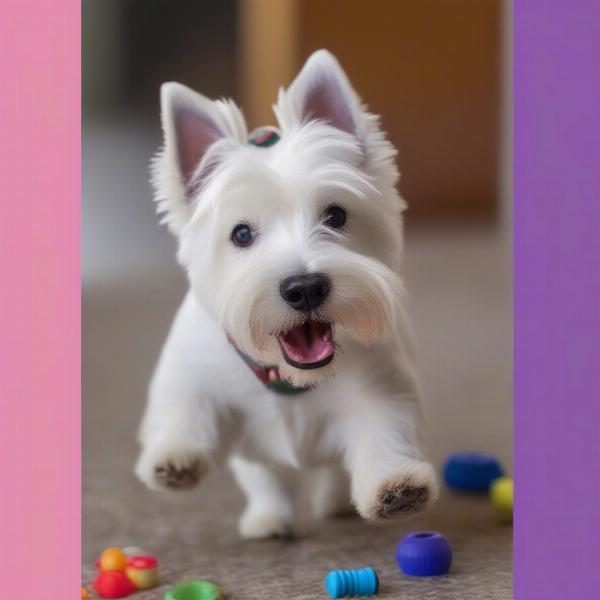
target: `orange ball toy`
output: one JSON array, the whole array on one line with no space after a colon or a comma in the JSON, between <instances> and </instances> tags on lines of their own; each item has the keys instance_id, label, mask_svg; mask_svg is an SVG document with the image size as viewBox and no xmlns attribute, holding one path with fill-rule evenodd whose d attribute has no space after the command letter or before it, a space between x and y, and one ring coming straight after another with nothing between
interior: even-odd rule
<instances>
[{"instance_id":1,"label":"orange ball toy","mask_svg":"<svg viewBox=\"0 0 600 600\"><path fill-rule=\"evenodd\" d=\"M111 547L104 550L100 557L99 564L101 571L124 571L127 565L127 557L120 548Z\"/></svg>"}]
</instances>

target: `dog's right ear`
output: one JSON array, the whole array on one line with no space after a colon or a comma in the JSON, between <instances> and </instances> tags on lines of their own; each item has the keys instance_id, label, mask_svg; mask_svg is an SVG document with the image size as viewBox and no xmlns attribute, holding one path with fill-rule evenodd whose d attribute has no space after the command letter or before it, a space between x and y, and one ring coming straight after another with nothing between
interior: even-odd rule
<instances>
[{"instance_id":1,"label":"dog's right ear","mask_svg":"<svg viewBox=\"0 0 600 600\"><path fill-rule=\"evenodd\" d=\"M164 137L164 145L162 151L156 156L151 165L152 177L159 212L165 213L164 220L175 233L179 233L191 216L191 205L204 179L214 166L207 155L209 148L216 142L226 138L230 140L245 140L247 136L245 123L242 115L237 106L231 101L213 101L181 84L172 82L161 85L161 118Z\"/></svg>"}]
</instances>

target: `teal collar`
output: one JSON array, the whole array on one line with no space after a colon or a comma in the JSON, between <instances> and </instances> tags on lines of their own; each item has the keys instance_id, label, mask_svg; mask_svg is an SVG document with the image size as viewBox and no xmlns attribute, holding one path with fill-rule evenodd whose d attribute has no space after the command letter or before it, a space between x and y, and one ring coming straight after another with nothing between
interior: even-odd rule
<instances>
[{"instance_id":1,"label":"teal collar","mask_svg":"<svg viewBox=\"0 0 600 600\"><path fill-rule=\"evenodd\" d=\"M264 365L255 360L241 350L239 348L231 336L227 335L227 339L242 359L260 381L270 390L281 395L294 395L303 393L314 389L310 386L302 387L296 387L280 377L279 370L277 366Z\"/></svg>"}]
</instances>

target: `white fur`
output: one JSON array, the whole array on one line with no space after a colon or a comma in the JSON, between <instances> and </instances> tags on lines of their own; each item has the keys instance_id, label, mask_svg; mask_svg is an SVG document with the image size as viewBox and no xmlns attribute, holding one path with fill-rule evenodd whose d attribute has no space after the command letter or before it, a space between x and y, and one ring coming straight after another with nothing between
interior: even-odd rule
<instances>
[{"instance_id":1,"label":"white fur","mask_svg":"<svg viewBox=\"0 0 600 600\"><path fill-rule=\"evenodd\" d=\"M153 163L153 178L159 210L179 240L178 258L189 275L190 289L176 317L152 381L140 437L143 448L135 472L152 488L161 488L157 467L198 465L197 475L229 458L233 472L249 500L239 528L246 538L288 533L293 525L293 470L319 468L319 476L313 476L315 514L326 516L347 507L347 475L352 502L363 518L381 518L381 495L387 490L411 486L426 487L428 506L437 496L435 474L422 452L418 386L400 275L403 201L396 191L395 151L380 129L378 119L366 112L334 57L325 51L314 53L288 91L281 89L275 110L281 130L281 141L268 149L247 145L247 129L240 110L230 101L213 102L176 83L162 86L162 117L166 144ZM291 309L279 295L279 282L287 276L309 272L327 273L333 285L329 299L316 315L334 323L336 350L334 362L315 370L298 370L284 362L275 335L303 321L304 316ZM265 363L278 366L282 375L297 385L315 385L314 390L294 397L273 394L262 385L226 339L227 331L247 354ZM349 218L343 231L330 230L322 221L323 210L333 202L345 208ZM249 248L234 247L230 239L232 228L241 221L250 223L258 236ZM195 132L181 131L181 122L198 128L198 139L208 143L196 143ZM195 167L186 174L181 167L191 159ZM199 155L181 157L192 146ZM179 144L181 135L189 136L190 144Z\"/></svg>"}]
</instances>

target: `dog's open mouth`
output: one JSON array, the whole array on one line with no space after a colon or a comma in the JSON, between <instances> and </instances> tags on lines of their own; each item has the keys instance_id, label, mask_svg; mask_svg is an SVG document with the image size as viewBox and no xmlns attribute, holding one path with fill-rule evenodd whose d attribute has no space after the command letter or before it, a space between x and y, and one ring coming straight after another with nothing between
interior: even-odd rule
<instances>
[{"instance_id":1,"label":"dog's open mouth","mask_svg":"<svg viewBox=\"0 0 600 600\"><path fill-rule=\"evenodd\" d=\"M326 365L333 359L335 350L331 324L308 318L303 324L296 326L288 331L277 336L278 341L285 361L292 366L301 369L315 369Z\"/></svg>"}]
</instances>

